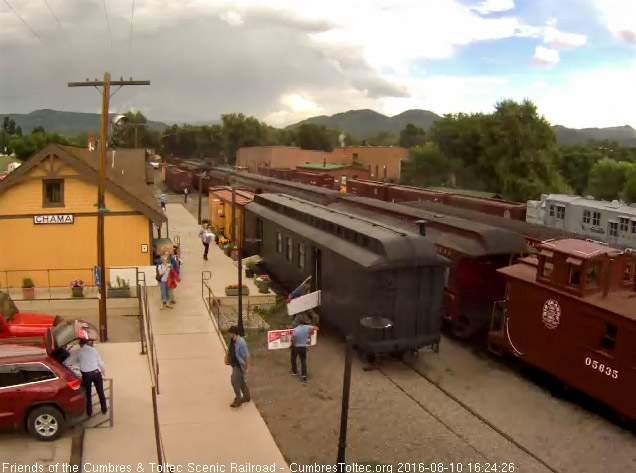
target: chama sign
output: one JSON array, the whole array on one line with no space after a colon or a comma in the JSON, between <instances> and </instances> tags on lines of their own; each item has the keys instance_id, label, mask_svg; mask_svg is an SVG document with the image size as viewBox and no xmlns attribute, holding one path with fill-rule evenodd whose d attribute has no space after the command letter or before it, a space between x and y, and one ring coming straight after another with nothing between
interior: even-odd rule
<instances>
[{"instance_id":1,"label":"chama sign","mask_svg":"<svg viewBox=\"0 0 636 473\"><path fill-rule=\"evenodd\" d=\"M46 214L44 215L35 215L33 218L34 224L74 224L74 218L73 214Z\"/></svg>"}]
</instances>

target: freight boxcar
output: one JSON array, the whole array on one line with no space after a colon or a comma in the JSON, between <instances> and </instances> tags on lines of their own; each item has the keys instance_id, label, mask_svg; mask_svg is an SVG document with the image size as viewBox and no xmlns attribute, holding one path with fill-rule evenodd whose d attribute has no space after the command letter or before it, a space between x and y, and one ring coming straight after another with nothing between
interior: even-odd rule
<instances>
[{"instance_id":1,"label":"freight boxcar","mask_svg":"<svg viewBox=\"0 0 636 473\"><path fill-rule=\"evenodd\" d=\"M526 216L527 204L497 199L476 197L458 194L449 194L446 203L453 206L484 213L526 222Z\"/></svg>"},{"instance_id":2,"label":"freight boxcar","mask_svg":"<svg viewBox=\"0 0 636 473\"><path fill-rule=\"evenodd\" d=\"M523 238L509 231L467 220L367 198L348 195L341 199L342 203L331 204L328 208L337 208L369 218L377 219L388 225L413 231L425 231L426 236L435 244L438 253L448 258L451 262L450 271L445 283L444 292L443 315L444 322L455 336L462 338L477 338L484 339L489 329L493 303L504 297L505 283L504 278L497 273L497 269L507 266L517 259L530 253L531 249L525 242Z\"/></svg>"},{"instance_id":3,"label":"freight boxcar","mask_svg":"<svg viewBox=\"0 0 636 473\"><path fill-rule=\"evenodd\" d=\"M173 191L178 192L182 192L186 188L190 188L192 180L192 172L179 169L173 166L171 166L166 169L166 183L169 188Z\"/></svg>"},{"instance_id":4,"label":"freight boxcar","mask_svg":"<svg viewBox=\"0 0 636 473\"><path fill-rule=\"evenodd\" d=\"M334 177L324 174L304 171L300 171L296 170L292 178L293 181L302 183L318 187L329 189L335 189L335 181Z\"/></svg>"},{"instance_id":5,"label":"freight boxcar","mask_svg":"<svg viewBox=\"0 0 636 473\"><path fill-rule=\"evenodd\" d=\"M489 337L489 343L555 376L567 385L575 388L601 401L623 416L636 420L636 403L633 398L636 391L636 298L635 273L636 259L632 253L621 252L601 244L578 240L565 239L542 244L537 258L525 259L514 265L499 270L507 279L507 296L494 306L491 331Z\"/></svg>"},{"instance_id":6,"label":"freight boxcar","mask_svg":"<svg viewBox=\"0 0 636 473\"><path fill-rule=\"evenodd\" d=\"M284 168L270 168L268 176L271 177L283 180L292 180L295 174L295 170Z\"/></svg>"},{"instance_id":7,"label":"freight boxcar","mask_svg":"<svg viewBox=\"0 0 636 473\"><path fill-rule=\"evenodd\" d=\"M337 329L344 335L355 334L358 347L368 353L399 353L439 344L443 287L448 261L437 253L432 243L418 233L397 229L344 212L334 210L300 199L278 194L261 194L245 207L245 233L248 241L256 242L253 251L261 255L269 271L291 288L311 275L314 289L321 290L320 318ZM393 325L379 334L367 336L359 323L362 318L375 315L390 319Z\"/></svg>"},{"instance_id":8,"label":"freight boxcar","mask_svg":"<svg viewBox=\"0 0 636 473\"><path fill-rule=\"evenodd\" d=\"M346 186L346 193L348 194L377 199L384 201L388 201L388 193L387 195L388 186L382 182L364 179L348 179Z\"/></svg>"},{"instance_id":9,"label":"freight boxcar","mask_svg":"<svg viewBox=\"0 0 636 473\"><path fill-rule=\"evenodd\" d=\"M449 194L417 187L398 185L386 184L387 188L386 201L396 203L410 201L423 201L441 203L448 203Z\"/></svg>"}]
</instances>

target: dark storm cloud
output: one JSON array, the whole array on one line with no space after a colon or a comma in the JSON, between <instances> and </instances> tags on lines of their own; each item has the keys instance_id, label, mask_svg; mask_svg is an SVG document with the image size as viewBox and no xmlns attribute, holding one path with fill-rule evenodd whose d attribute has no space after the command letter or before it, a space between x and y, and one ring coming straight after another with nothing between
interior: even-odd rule
<instances>
[{"instance_id":1,"label":"dark storm cloud","mask_svg":"<svg viewBox=\"0 0 636 473\"><path fill-rule=\"evenodd\" d=\"M357 89L370 97L405 96L404 92L385 80L364 61L359 49L329 47L312 40L309 34L330 30L329 22L298 19L291 14L262 9L247 10L241 26L232 26L220 19L218 14L187 11L187 18L151 21L140 12L133 34L132 50L129 41L130 19L119 12L110 12L111 45L101 2L73 0L68 2L57 12L64 29L49 17L33 16L30 20L44 39L44 44L30 43L18 45L4 41L0 45L1 63L12 65L0 74L0 112L26 112L40 108L95 112L100 108L99 97L92 89L67 89L67 82L102 77L104 70L109 70L113 77L132 77L151 80L151 87L125 87L113 97L111 108L121 110L133 107L141 110L153 119L177 122L215 120L223 113L238 111L262 117L280 108L278 102L281 95L309 90Z\"/></svg>"}]
</instances>

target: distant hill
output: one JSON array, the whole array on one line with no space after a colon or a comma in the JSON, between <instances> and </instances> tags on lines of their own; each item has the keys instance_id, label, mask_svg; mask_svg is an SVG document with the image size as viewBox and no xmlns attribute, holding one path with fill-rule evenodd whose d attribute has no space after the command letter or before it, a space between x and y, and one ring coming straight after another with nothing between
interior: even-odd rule
<instances>
[{"instance_id":1,"label":"distant hill","mask_svg":"<svg viewBox=\"0 0 636 473\"><path fill-rule=\"evenodd\" d=\"M409 123L428 130L440 116L432 112L424 110L409 110L393 117L389 117L374 111L366 109L367 110L354 110L329 116L319 116L310 118L289 126L291 128L306 124L313 124L322 125L332 128L337 128L358 139L364 139L383 131L389 131L396 135ZM615 141L624 146L636 146L636 130L630 126L603 128L572 129L559 125L553 126L559 145L584 144L591 140L606 140Z\"/></svg>"},{"instance_id":2,"label":"distant hill","mask_svg":"<svg viewBox=\"0 0 636 473\"><path fill-rule=\"evenodd\" d=\"M435 120L441 118L433 112L422 110L409 110L393 117L389 117L369 109L364 110L354 110L329 116L319 116L310 118L289 126L288 128L296 127L305 124L312 124L323 125L332 128L338 128L344 132L356 138L361 139L369 137L383 131L387 131L397 135L409 122L424 129L429 129Z\"/></svg>"},{"instance_id":3,"label":"distant hill","mask_svg":"<svg viewBox=\"0 0 636 473\"><path fill-rule=\"evenodd\" d=\"M68 137L76 136L84 132L90 132L99 133L100 125L100 115L95 113L90 113L70 112L47 109L42 109L26 114L0 114L0 120L6 116L14 120L16 124L21 126L24 133L29 133L37 126L42 126L47 131L60 133ZM168 126L163 123L149 120L148 125L149 129L163 130Z\"/></svg>"}]
</instances>

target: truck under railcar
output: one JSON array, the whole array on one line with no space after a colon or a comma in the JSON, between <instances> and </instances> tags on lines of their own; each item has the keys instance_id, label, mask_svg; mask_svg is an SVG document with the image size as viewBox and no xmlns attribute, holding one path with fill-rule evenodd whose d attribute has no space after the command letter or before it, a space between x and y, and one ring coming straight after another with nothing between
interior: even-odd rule
<instances>
[{"instance_id":1,"label":"truck under railcar","mask_svg":"<svg viewBox=\"0 0 636 473\"><path fill-rule=\"evenodd\" d=\"M440 340L442 296L448 260L438 254L429 240L415 232L392 228L381 223L290 196L277 194L261 194L255 196L255 200L245 206L245 228L246 242L252 242L251 252L260 254L268 269L276 279L292 288L311 275L313 289L322 291L320 311L321 319L344 335L355 335L357 347L367 353L402 353L429 346L438 347ZM381 333L368 334L359 322L367 316L379 316L391 320L393 325Z\"/></svg>"},{"instance_id":2,"label":"truck under railcar","mask_svg":"<svg viewBox=\"0 0 636 473\"><path fill-rule=\"evenodd\" d=\"M542 244L537 258L521 260L518 264L499 270L507 279L507 298L495 304L489 341L493 347L515 355L525 362L551 374L567 385L575 388L604 403L622 416L636 421L636 289L634 276L636 261L633 253L622 252L601 244L578 240L566 239Z\"/></svg>"}]
</instances>

